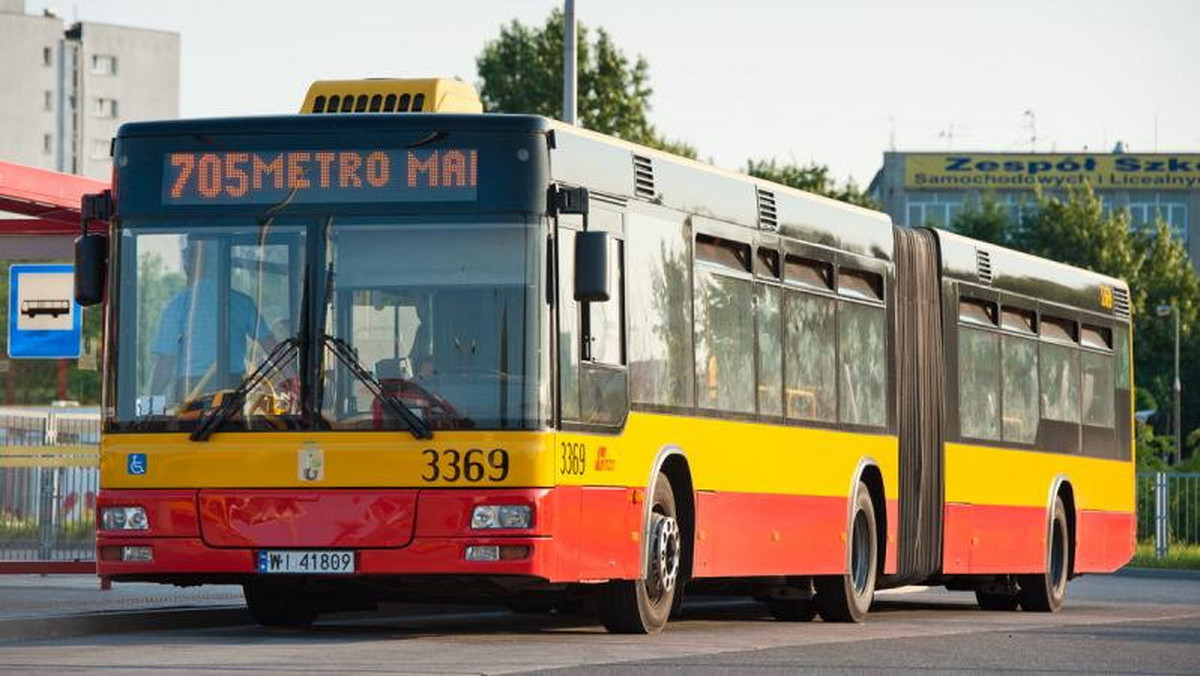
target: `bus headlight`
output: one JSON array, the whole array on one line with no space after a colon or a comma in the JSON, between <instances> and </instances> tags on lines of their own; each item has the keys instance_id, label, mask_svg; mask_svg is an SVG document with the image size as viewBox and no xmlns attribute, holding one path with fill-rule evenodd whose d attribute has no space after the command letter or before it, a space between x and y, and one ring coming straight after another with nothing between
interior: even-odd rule
<instances>
[{"instance_id":1,"label":"bus headlight","mask_svg":"<svg viewBox=\"0 0 1200 676\"><path fill-rule=\"evenodd\" d=\"M143 507L104 507L101 511L101 530L147 530L149 526L148 517Z\"/></svg>"},{"instance_id":2,"label":"bus headlight","mask_svg":"<svg viewBox=\"0 0 1200 676\"><path fill-rule=\"evenodd\" d=\"M471 520L471 529L521 529L530 527L532 511L531 507L527 505L479 505L474 508Z\"/></svg>"}]
</instances>

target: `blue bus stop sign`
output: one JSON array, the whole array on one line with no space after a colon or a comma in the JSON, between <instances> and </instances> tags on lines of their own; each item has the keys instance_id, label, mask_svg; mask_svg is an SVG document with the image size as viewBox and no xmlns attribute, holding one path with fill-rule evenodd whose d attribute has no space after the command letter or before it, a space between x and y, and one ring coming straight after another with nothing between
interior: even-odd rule
<instances>
[{"instance_id":1,"label":"blue bus stop sign","mask_svg":"<svg viewBox=\"0 0 1200 676\"><path fill-rule=\"evenodd\" d=\"M12 358L78 358L80 354L82 309L74 300L73 266L62 264L22 264L10 266L8 329L8 355Z\"/></svg>"}]
</instances>

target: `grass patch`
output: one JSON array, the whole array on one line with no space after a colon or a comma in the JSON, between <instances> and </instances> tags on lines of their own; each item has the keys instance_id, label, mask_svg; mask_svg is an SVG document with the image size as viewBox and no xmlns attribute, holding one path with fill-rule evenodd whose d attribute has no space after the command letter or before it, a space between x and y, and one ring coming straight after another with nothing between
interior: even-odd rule
<instances>
[{"instance_id":1,"label":"grass patch","mask_svg":"<svg viewBox=\"0 0 1200 676\"><path fill-rule=\"evenodd\" d=\"M1167 557L1160 559L1156 558L1154 543L1138 543L1133 559L1129 565L1138 567L1200 570L1200 545L1173 544L1169 547Z\"/></svg>"}]
</instances>

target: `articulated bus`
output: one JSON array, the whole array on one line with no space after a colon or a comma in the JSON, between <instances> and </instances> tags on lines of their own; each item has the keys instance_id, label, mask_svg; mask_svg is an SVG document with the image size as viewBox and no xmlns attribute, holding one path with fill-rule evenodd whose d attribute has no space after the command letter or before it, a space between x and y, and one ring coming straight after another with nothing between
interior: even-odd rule
<instances>
[{"instance_id":1,"label":"articulated bus","mask_svg":"<svg viewBox=\"0 0 1200 676\"><path fill-rule=\"evenodd\" d=\"M523 612L591 612L613 632L661 631L686 593L753 596L781 620L862 621L877 589L920 583L974 592L982 609L1054 611L1075 575L1114 571L1131 557L1134 541L1129 289L1114 279L941 231L895 227L887 216L533 116L484 114L469 86L441 79L317 82L297 115L125 124L115 140L113 192L84 200L94 230L77 241L77 297L106 307L104 415L97 544L98 574L115 581L242 584L251 614L263 625L307 626L323 612L370 608L390 600L494 602Z\"/></svg>"}]
</instances>

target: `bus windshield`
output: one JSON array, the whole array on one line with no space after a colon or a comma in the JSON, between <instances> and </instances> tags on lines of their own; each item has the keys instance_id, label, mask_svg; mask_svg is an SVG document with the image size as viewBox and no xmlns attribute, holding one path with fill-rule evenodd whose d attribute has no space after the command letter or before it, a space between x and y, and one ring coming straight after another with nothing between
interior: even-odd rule
<instances>
[{"instance_id":1,"label":"bus windshield","mask_svg":"<svg viewBox=\"0 0 1200 676\"><path fill-rule=\"evenodd\" d=\"M327 234L329 256L323 295L326 334L350 346L360 363L389 394L396 397L432 429L500 429L536 427L538 418L537 352L531 348L537 340L537 237L527 223L496 221L438 223L380 218L343 219L333 222ZM407 424L396 416L355 377L351 366L327 353L322 415L337 429L407 429Z\"/></svg>"},{"instance_id":2,"label":"bus windshield","mask_svg":"<svg viewBox=\"0 0 1200 676\"><path fill-rule=\"evenodd\" d=\"M529 429L540 425L537 286L540 282L536 230L523 219L466 222L444 218L324 217L257 221L225 218L202 222L130 224L120 230L120 284L117 290L112 421L119 430L194 431L262 369L266 375L235 399L236 414L221 417L218 430L336 429L341 430L408 430L410 418L397 404L416 415L427 429Z\"/></svg>"}]
</instances>

